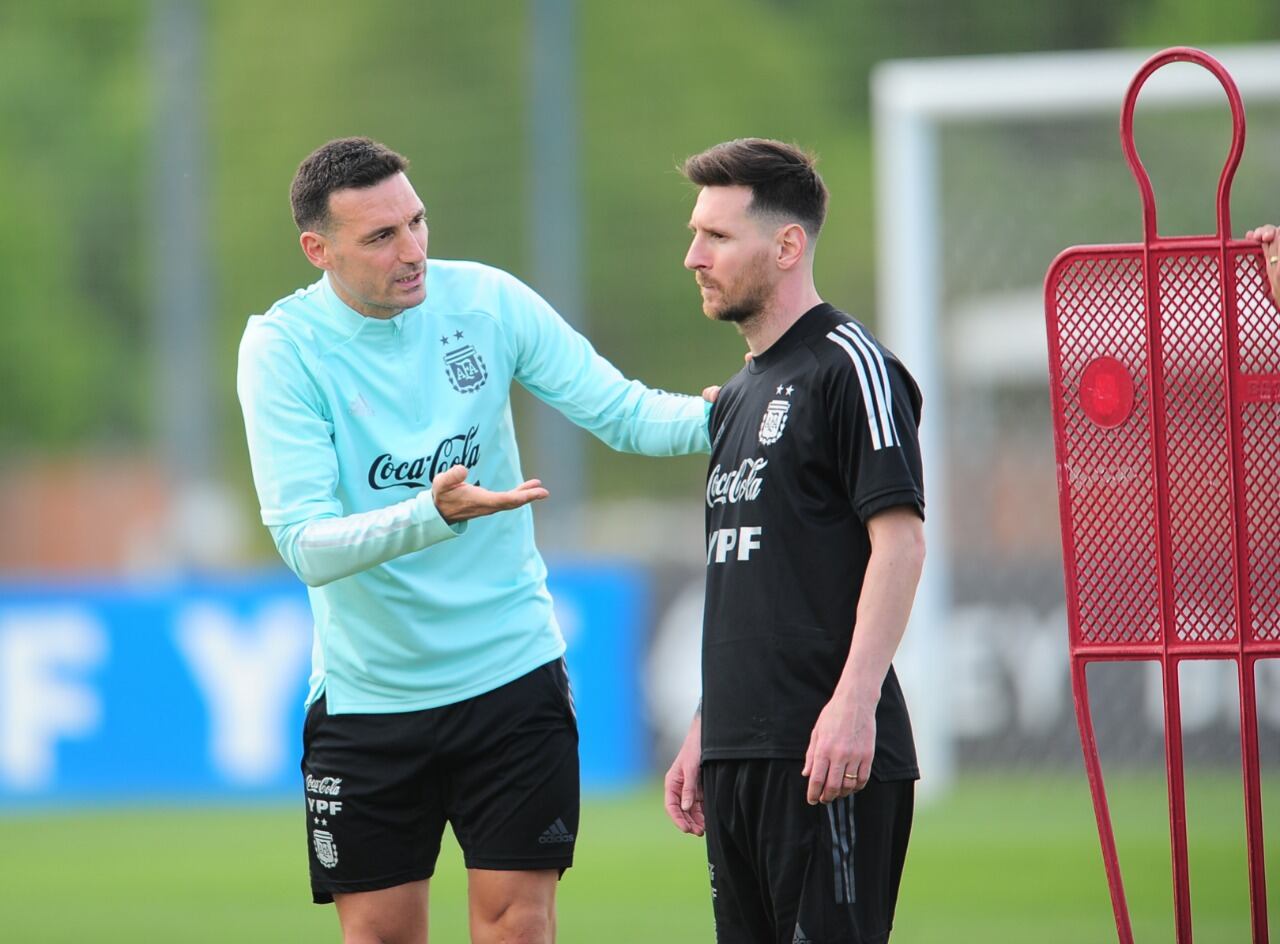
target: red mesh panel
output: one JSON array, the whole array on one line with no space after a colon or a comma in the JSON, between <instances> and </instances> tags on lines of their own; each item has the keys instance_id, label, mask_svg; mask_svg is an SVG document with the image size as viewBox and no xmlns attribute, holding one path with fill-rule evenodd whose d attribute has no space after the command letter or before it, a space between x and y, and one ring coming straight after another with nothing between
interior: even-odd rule
<instances>
[{"instance_id":1,"label":"red mesh panel","mask_svg":"<svg viewBox=\"0 0 1280 944\"><path fill-rule=\"evenodd\" d=\"M1244 375L1280 374L1280 346L1277 336L1280 323L1277 319L1277 312L1271 298L1261 257L1258 253L1237 253L1234 259L1238 337L1237 342L1240 372Z\"/></svg>"},{"instance_id":2,"label":"red mesh panel","mask_svg":"<svg viewBox=\"0 0 1280 944\"><path fill-rule=\"evenodd\" d=\"M1271 300L1264 270L1257 256L1250 254L1235 258L1239 365L1240 375L1252 378L1277 378L1273 381L1245 381L1242 408L1242 459L1244 464L1246 541L1252 625L1247 640L1280 643L1280 400L1265 401L1251 398L1269 396L1273 389L1280 398L1280 343L1276 343L1280 318Z\"/></svg>"},{"instance_id":3,"label":"red mesh panel","mask_svg":"<svg viewBox=\"0 0 1280 944\"><path fill-rule=\"evenodd\" d=\"M1160 337L1163 370L1169 528L1168 549L1171 570L1175 635L1180 642L1217 642L1236 638L1231 515L1231 468L1229 446L1229 418L1225 385L1226 344L1221 314L1221 291L1218 256L1184 255L1163 258L1159 263Z\"/></svg>"},{"instance_id":4,"label":"red mesh panel","mask_svg":"<svg viewBox=\"0 0 1280 944\"><path fill-rule=\"evenodd\" d=\"M1088 644L1158 640L1160 631L1157 558L1146 349L1146 319L1141 259L1130 257L1083 258L1064 268L1057 286L1061 371L1065 379L1061 405L1067 447L1065 461L1072 521L1073 558L1069 563L1077 589L1079 641ZM1080 404L1079 379L1087 365L1103 354L1115 357L1129 368L1135 388L1135 406L1128 422L1114 429L1103 429L1087 417Z\"/></svg>"},{"instance_id":5,"label":"red mesh panel","mask_svg":"<svg viewBox=\"0 0 1280 944\"><path fill-rule=\"evenodd\" d=\"M1280 403L1254 403L1245 405L1242 412L1244 426L1243 445L1246 468L1246 498L1248 509L1248 566L1251 579L1251 599L1252 633L1247 637L1252 640L1280 641L1280 505L1276 500L1280 493L1280 453L1274 430L1280 430Z\"/></svg>"}]
</instances>

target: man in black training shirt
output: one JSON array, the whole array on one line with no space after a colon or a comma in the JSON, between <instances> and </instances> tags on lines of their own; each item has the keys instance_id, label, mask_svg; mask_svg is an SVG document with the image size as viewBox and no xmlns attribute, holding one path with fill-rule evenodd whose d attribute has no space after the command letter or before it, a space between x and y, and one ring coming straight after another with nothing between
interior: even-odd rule
<instances>
[{"instance_id":1,"label":"man in black training shirt","mask_svg":"<svg viewBox=\"0 0 1280 944\"><path fill-rule=\"evenodd\" d=\"M891 663L905 629L924 557L922 478L917 434L922 396L908 372L859 322L820 299L812 275L814 246L825 215L827 192L810 156L781 142L743 138L688 158L683 173L701 189L690 221L693 239L684 264L695 273L707 316L735 324L750 348L749 363L720 390L711 418L713 448L706 487L707 581L703 647L703 702L665 783L667 813L681 830L700 836L705 830L718 941L775 944L887 941L911 824L917 765L907 709Z\"/></svg>"}]
</instances>

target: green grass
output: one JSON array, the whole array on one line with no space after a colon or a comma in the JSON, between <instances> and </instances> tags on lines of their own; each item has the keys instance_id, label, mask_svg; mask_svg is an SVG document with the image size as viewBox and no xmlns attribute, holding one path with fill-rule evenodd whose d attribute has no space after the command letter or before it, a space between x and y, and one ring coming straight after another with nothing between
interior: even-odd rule
<instances>
[{"instance_id":1,"label":"green grass","mask_svg":"<svg viewBox=\"0 0 1280 944\"><path fill-rule=\"evenodd\" d=\"M202 808L4 816L0 824L0 940L37 944L142 942L241 944L339 941L334 909L309 904L301 816L293 810ZM895 944L1018 942L1087 944L1116 940L1084 778L1032 779L967 779L944 800L918 809L894 939ZM713 941L702 843L676 832L662 814L657 784L628 794L590 798L584 808L576 863L559 889L560 942L671 943ZM1239 944L1250 940L1239 792L1234 780L1193 779L1189 798L1196 944ZM1111 796L1137 941L1172 942L1167 820L1162 780L1117 781ZM431 889L433 942L466 941L465 876L456 847L448 842ZM1273 887L1280 882L1280 844L1273 839L1267 859ZM1272 893L1273 917L1280 906Z\"/></svg>"}]
</instances>

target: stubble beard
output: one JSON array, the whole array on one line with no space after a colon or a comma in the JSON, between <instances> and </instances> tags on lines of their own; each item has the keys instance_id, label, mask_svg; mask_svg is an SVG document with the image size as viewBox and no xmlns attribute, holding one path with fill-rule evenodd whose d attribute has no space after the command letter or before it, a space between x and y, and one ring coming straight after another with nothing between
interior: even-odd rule
<instances>
[{"instance_id":1,"label":"stubble beard","mask_svg":"<svg viewBox=\"0 0 1280 944\"><path fill-rule=\"evenodd\" d=\"M761 277L743 287L736 297L728 298L719 308L704 309L707 315L714 320L733 324L740 327L757 319L762 315L771 291L771 286Z\"/></svg>"},{"instance_id":2,"label":"stubble beard","mask_svg":"<svg viewBox=\"0 0 1280 944\"><path fill-rule=\"evenodd\" d=\"M773 291L773 286L769 280L766 267L767 255L762 253L755 263L747 268L743 279L731 294L723 284L712 283L719 291L722 301L717 309L704 304L704 313L713 320L730 323L741 328L762 316Z\"/></svg>"},{"instance_id":3,"label":"stubble beard","mask_svg":"<svg viewBox=\"0 0 1280 944\"><path fill-rule=\"evenodd\" d=\"M711 317L715 320L734 324L739 326L752 321L759 316L763 306L754 299L742 301L736 304L712 312Z\"/></svg>"}]
</instances>

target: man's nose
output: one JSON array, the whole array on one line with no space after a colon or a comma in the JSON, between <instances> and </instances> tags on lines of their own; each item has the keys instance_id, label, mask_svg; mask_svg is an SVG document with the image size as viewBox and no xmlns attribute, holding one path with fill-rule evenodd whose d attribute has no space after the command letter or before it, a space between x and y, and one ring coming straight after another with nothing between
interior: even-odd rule
<instances>
[{"instance_id":1,"label":"man's nose","mask_svg":"<svg viewBox=\"0 0 1280 944\"><path fill-rule=\"evenodd\" d=\"M407 232L399 239L399 260L406 263L418 263L424 260L426 256L425 247L425 238L420 242L412 232Z\"/></svg>"}]
</instances>

